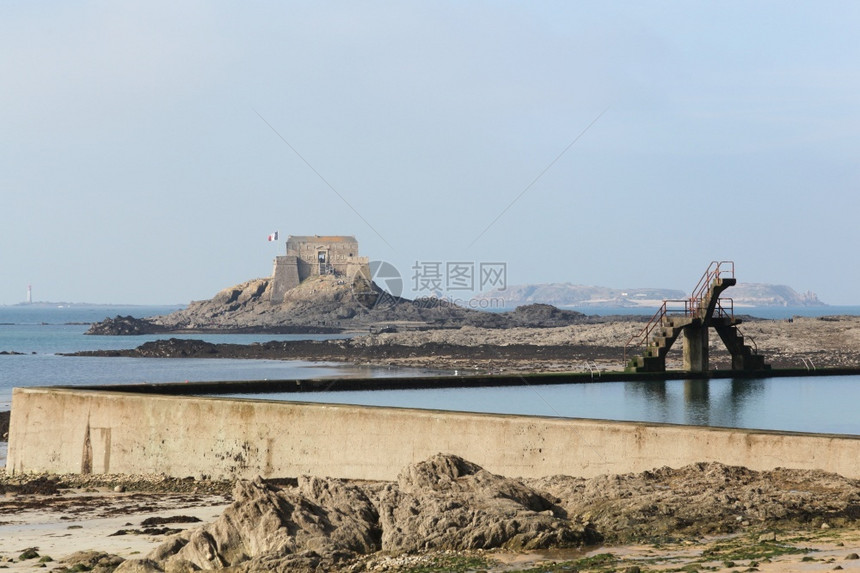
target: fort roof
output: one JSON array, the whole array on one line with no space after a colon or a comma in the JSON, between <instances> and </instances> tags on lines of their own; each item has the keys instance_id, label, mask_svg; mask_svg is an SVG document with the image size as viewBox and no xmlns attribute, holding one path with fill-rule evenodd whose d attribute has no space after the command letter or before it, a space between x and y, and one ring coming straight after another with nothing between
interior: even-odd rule
<instances>
[{"instance_id":1,"label":"fort roof","mask_svg":"<svg viewBox=\"0 0 860 573\"><path fill-rule=\"evenodd\" d=\"M297 242L320 243L349 242L357 242L354 236L322 236L318 235L310 236L296 236L290 235L287 240L288 242L292 241Z\"/></svg>"}]
</instances>

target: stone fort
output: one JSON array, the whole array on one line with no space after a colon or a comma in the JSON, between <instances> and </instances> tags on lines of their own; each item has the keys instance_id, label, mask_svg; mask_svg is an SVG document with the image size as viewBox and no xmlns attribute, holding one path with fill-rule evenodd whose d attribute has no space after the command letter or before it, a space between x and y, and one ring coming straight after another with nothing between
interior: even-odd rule
<instances>
[{"instance_id":1,"label":"stone fort","mask_svg":"<svg viewBox=\"0 0 860 573\"><path fill-rule=\"evenodd\" d=\"M295 236L289 235L286 244L286 255L275 257L272 280L271 301L281 301L286 293L306 279L316 276L333 275L351 281L358 275L369 277L369 258L359 256L358 242L354 236Z\"/></svg>"}]
</instances>

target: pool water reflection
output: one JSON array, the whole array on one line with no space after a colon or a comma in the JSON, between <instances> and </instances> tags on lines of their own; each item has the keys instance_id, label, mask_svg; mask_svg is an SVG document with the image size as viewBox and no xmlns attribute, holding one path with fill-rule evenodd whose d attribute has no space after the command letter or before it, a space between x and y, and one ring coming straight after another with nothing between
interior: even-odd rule
<instances>
[{"instance_id":1,"label":"pool water reflection","mask_svg":"<svg viewBox=\"0 0 860 573\"><path fill-rule=\"evenodd\" d=\"M410 390L351 391L248 395L235 395L236 397L418 408L476 412L655 422L692 425L860 435L860 415L856 412L860 399L860 376L822 376L814 377L751 379L675 380L652 382L605 382L558 385L530 385L514 387L467 388Z\"/></svg>"}]
</instances>

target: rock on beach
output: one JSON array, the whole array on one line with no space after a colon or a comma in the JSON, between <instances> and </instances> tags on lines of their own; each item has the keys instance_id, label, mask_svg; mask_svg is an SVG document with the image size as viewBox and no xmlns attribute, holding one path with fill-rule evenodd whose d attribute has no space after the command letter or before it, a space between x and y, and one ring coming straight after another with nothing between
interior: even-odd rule
<instances>
[{"instance_id":1,"label":"rock on beach","mask_svg":"<svg viewBox=\"0 0 860 573\"><path fill-rule=\"evenodd\" d=\"M514 479L495 475L457 456L439 454L402 470L397 482L363 487L338 479L301 476L294 488L278 488L259 479L238 481L233 490L234 501L214 523L180 534L162 544L142 560L128 560L116 572L175 570L184 565L204 569L235 567L242 571L277 570L331 570L346 561L382 550L395 553L419 551L504 548L521 549L578 546L599 541L599 535L585 524L569 519L553 499Z\"/></svg>"},{"instance_id":2,"label":"rock on beach","mask_svg":"<svg viewBox=\"0 0 860 573\"><path fill-rule=\"evenodd\" d=\"M818 525L821 520L839 527L853 527L860 512L860 482L821 472L792 470L761 472L714 463L701 463L676 470L665 468L634 474L606 476L590 479L562 476L525 480L495 475L476 464L453 455L440 454L402 469L396 481L378 483L303 476L294 485L282 486L259 479L238 481L234 487L234 501L213 523L172 536L143 558L127 560L116 569L118 573L227 568L236 571L317 571L354 570L355 563L369 556L472 551L502 548L515 551L584 546L687 535L695 539L705 534L726 534L755 528Z\"/></svg>"}]
</instances>

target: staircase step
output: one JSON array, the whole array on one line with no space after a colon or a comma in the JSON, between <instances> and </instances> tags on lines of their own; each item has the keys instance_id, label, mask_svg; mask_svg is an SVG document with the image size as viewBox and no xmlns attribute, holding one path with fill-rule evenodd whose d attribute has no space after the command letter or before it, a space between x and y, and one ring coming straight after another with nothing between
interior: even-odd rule
<instances>
[{"instance_id":1,"label":"staircase step","mask_svg":"<svg viewBox=\"0 0 860 573\"><path fill-rule=\"evenodd\" d=\"M628 362L627 371L644 372L660 372L665 371L665 361L657 357L638 357Z\"/></svg>"}]
</instances>

